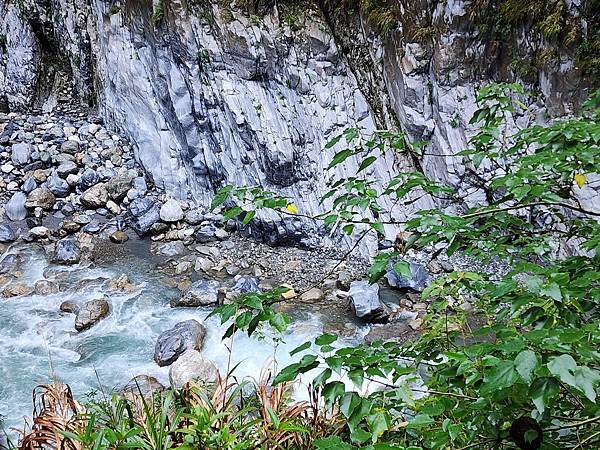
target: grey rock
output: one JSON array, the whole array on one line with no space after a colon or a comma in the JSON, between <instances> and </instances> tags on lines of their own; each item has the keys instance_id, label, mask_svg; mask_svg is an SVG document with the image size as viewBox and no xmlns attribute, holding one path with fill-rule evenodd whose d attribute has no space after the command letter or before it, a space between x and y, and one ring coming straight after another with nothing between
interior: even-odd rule
<instances>
[{"instance_id":1,"label":"grey rock","mask_svg":"<svg viewBox=\"0 0 600 450\"><path fill-rule=\"evenodd\" d=\"M178 323L172 328L160 334L155 345L154 358L155 362L161 367L169 365L176 361L179 356L187 350L190 349L201 351L204 344L204 340L206 335L206 328L196 320L193 319Z\"/></svg>"},{"instance_id":2,"label":"grey rock","mask_svg":"<svg viewBox=\"0 0 600 450\"><path fill-rule=\"evenodd\" d=\"M65 238L60 240L56 243L55 249L50 262L57 264L71 265L79 262L81 257L81 253L79 248L77 244L73 239L69 238Z\"/></svg>"},{"instance_id":3,"label":"grey rock","mask_svg":"<svg viewBox=\"0 0 600 450\"><path fill-rule=\"evenodd\" d=\"M85 191L80 197L80 202L85 206L93 208L100 208L105 206L108 200L108 192L105 185L102 183L98 183L97 185L93 186Z\"/></svg>"},{"instance_id":4,"label":"grey rock","mask_svg":"<svg viewBox=\"0 0 600 450\"><path fill-rule=\"evenodd\" d=\"M138 235L143 236L150 230L150 227L160 219L158 206L155 201L147 197L137 198L131 202L128 208L128 212L127 221L130 226Z\"/></svg>"},{"instance_id":5,"label":"grey rock","mask_svg":"<svg viewBox=\"0 0 600 450\"><path fill-rule=\"evenodd\" d=\"M70 187L68 183L63 179L56 175L51 175L46 182L46 186L55 196L60 197L67 197L70 193Z\"/></svg>"},{"instance_id":6,"label":"grey rock","mask_svg":"<svg viewBox=\"0 0 600 450\"><path fill-rule=\"evenodd\" d=\"M183 219L184 215L183 211L179 203L176 200L170 199L163 204L160 210L160 219L166 222L177 222Z\"/></svg>"},{"instance_id":7,"label":"grey rock","mask_svg":"<svg viewBox=\"0 0 600 450\"><path fill-rule=\"evenodd\" d=\"M60 177L65 178L69 175L71 174L75 174L78 172L78 168L77 164L72 161L64 161L57 167L56 171Z\"/></svg>"},{"instance_id":8,"label":"grey rock","mask_svg":"<svg viewBox=\"0 0 600 450\"><path fill-rule=\"evenodd\" d=\"M27 216L27 210L25 206L27 197L23 192L15 192L7 203L5 207L5 213L8 219L13 221L24 220Z\"/></svg>"},{"instance_id":9,"label":"grey rock","mask_svg":"<svg viewBox=\"0 0 600 450\"><path fill-rule=\"evenodd\" d=\"M82 305L76 315L75 322L75 329L80 332L88 329L107 316L108 316L110 310L108 302L104 299L97 299L88 301Z\"/></svg>"},{"instance_id":10,"label":"grey rock","mask_svg":"<svg viewBox=\"0 0 600 450\"><path fill-rule=\"evenodd\" d=\"M122 201L125 197L127 193L131 186L133 179L129 174L126 173L113 176L106 184L106 188L109 196L112 200L117 201Z\"/></svg>"},{"instance_id":11,"label":"grey rock","mask_svg":"<svg viewBox=\"0 0 600 450\"><path fill-rule=\"evenodd\" d=\"M213 224L207 224L202 226L194 233L194 237L198 243L207 243L212 242L217 240L216 233L218 228Z\"/></svg>"},{"instance_id":12,"label":"grey rock","mask_svg":"<svg viewBox=\"0 0 600 450\"><path fill-rule=\"evenodd\" d=\"M94 234L100 231L100 224L96 221L92 221L86 225L81 229L86 233Z\"/></svg>"},{"instance_id":13,"label":"grey rock","mask_svg":"<svg viewBox=\"0 0 600 450\"><path fill-rule=\"evenodd\" d=\"M232 291L239 294L248 293L257 293L262 291L259 287L259 280L255 277L247 276L243 276L238 279L236 283L232 289Z\"/></svg>"},{"instance_id":14,"label":"grey rock","mask_svg":"<svg viewBox=\"0 0 600 450\"><path fill-rule=\"evenodd\" d=\"M405 290L411 290L419 292L423 291L426 287L429 278L429 274L426 268L422 264L411 262L410 263L411 276L408 278L404 277L396 272L393 268L393 266L388 267L388 270L385 276L390 286L394 288Z\"/></svg>"},{"instance_id":15,"label":"grey rock","mask_svg":"<svg viewBox=\"0 0 600 450\"><path fill-rule=\"evenodd\" d=\"M60 150L61 152L73 155L79 152L80 148L80 144L76 141L72 140L65 140L61 145Z\"/></svg>"},{"instance_id":16,"label":"grey rock","mask_svg":"<svg viewBox=\"0 0 600 450\"><path fill-rule=\"evenodd\" d=\"M25 143L16 143L18 144L13 144L12 148L12 152L11 159L14 165L18 167L23 166L27 164L31 161L32 145Z\"/></svg>"},{"instance_id":17,"label":"grey rock","mask_svg":"<svg viewBox=\"0 0 600 450\"><path fill-rule=\"evenodd\" d=\"M80 308L79 307L75 302L66 300L68 301L66 301L62 302L59 307L60 311L63 312L68 313L77 314Z\"/></svg>"},{"instance_id":18,"label":"grey rock","mask_svg":"<svg viewBox=\"0 0 600 450\"><path fill-rule=\"evenodd\" d=\"M368 322L379 323L384 323L388 321L389 317L389 312L383 303L379 300L379 287L376 283L371 285L368 281L355 281L351 283L348 298L352 306L356 316Z\"/></svg>"},{"instance_id":19,"label":"grey rock","mask_svg":"<svg viewBox=\"0 0 600 450\"><path fill-rule=\"evenodd\" d=\"M79 178L78 183L79 188L84 191L90 188L95 185L100 181L100 177L96 171L90 168L86 168Z\"/></svg>"},{"instance_id":20,"label":"grey rock","mask_svg":"<svg viewBox=\"0 0 600 450\"><path fill-rule=\"evenodd\" d=\"M205 216L202 210L198 208L193 208L186 212L185 217L185 221L189 224L193 225L197 225L201 223L205 220Z\"/></svg>"},{"instance_id":21,"label":"grey rock","mask_svg":"<svg viewBox=\"0 0 600 450\"><path fill-rule=\"evenodd\" d=\"M218 302L218 295L219 283L212 280L198 280L189 287L182 297L171 300L171 307L190 307L207 306L215 304Z\"/></svg>"},{"instance_id":22,"label":"grey rock","mask_svg":"<svg viewBox=\"0 0 600 450\"><path fill-rule=\"evenodd\" d=\"M141 395L146 398L150 398L155 392L161 392L165 390L165 386L160 383L156 378L146 375L138 375L130 380L127 384L120 389L120 392L124 394L132 394L136 396Z\"/></svg>"},{"instance_id":23,"label":"grey rock","mask_svg":"<svg viewBox=\"0 0 600 450\"><path fill-rule=\"evenodd\" d=\"M181 255L183 255L187 250L183 243L180 241L172 241L174 242L169 242L161 244L157 248L156 253L163 256L171 257Z\"/></svg>"},{"instance_id":24,"label":"grey rock","mask_svg":"<svg viewBox=\"0 0 600 450\"><path fill-rule=\"evenodd\" d=\"M48 295L53 294L59 292L59 286L55 283L45 279L43 280L39 280L35 283L34 288L34 293L37 295Z\"/></svg>"},{"instance_id":25,"label":"grey rock","mask_svg":"<svg viewBox=\"0 0 600 450\"><path fill-rule=\"evenodd\" d=\"M29 193L38 187L36 182L34 178L32 177L27 177L23 183L21 189L24 193L28 194Z\"/></svg>"},{"instance_id":26,"label":"grey rock","mask_svg":"<svg viewBox=\"0 0 600 450\"><path fill-rule=\"evenodd\" d=\"M15 241L17 237L13 229L12 229L10 225L3 223L1 224L0 225L0 243L7 243Z\"/></svg>"},{"instance_id":27,"label":"grey rock","mask_svg":"<svg viewBox=\"0 0 600 450\"><path fill-rule=\"evenodd\" d=\"M195 350L187 350L170 366L169 377L171 387L175 389L181 388L191 381L194 381L202 385L215 385L219 380L219 372L215 365L210 360L203 358L199 352Z\"/></svg>"}]
</instances>

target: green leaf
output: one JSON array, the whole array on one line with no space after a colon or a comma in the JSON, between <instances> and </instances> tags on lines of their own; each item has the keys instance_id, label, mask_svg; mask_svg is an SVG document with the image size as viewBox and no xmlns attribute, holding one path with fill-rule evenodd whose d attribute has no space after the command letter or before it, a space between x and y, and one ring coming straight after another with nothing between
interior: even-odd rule
<instances>
[{"instance_id":1,"label":"green leaf","mask_svg":"<svg viewBox=\"0 0 600 450\"><path fill-rule=\"evenodd\" d=\"M409 262L402 260L397 262L396 262L393 267L395 272L401 276L407 278L411 278L412 274L411 270L411 266Z\"/></svg>"},{"instance_id":2,"label":"green leaf","mask_svg":"<svg viewBox=\"0 0 600 450\"><path fill-rule=\"evenodd\" d=\"M319 346L329 345L336 341L337 340L337 336L331 333L325 333L315 339L315 344Z\"/></svg>"},{"instance_id":3,"label":"green leaf","mask_svg":"<svg viewBox=\"0 0 600 450\"><path fill-rule=\"evenodd\" d=\"M562 382L567 384L573 386L575 385L575 381L574 372L577 368L577 364L573 357L566 354L561 355L561 356L553 358L547 365L548 368L551 374L559 378Z\"/></svg>"},{"instance_id":4,"label":"green leaf","mask_svg":"<svg viewBox=\"0 0 600 450\"><path fill-rule=\"evenodd\" d=\"M427 426L432 424L436 421L428 415L424 414L417 414L413 419L409 421L407 428L412 429L420 429Z\"/></svg>"},{"instance_id":5,"label":"green leaf","mask_svg":"<svg viewBox=\"0 0 600 450\"><path fill-rule=\"evenodd\" d=\"M332 436L322 439L317 439L314 443L316 447L316 450L352 450L352 445L343 442L339 436Z\"/></svg>"},{"instance_id":6,"label":"green leaf","mask_svg":"<svg viewBox=\"0 0 600 450\"><path fill-rule=\"evenodd\" d=\"M353 152L351 149L345 149L335 154L333 158L328 167L330 169L344 162L347 158L351 156Z\"/></svg>"},{"instance_id":7,"label":"green leaf","mask_svg":"<svg viewBox=\"0 0 600 450\"><path fill-rule=\"evenodd\" d=\"M529 390L529 394L531 397L533 402L540 414L543 414L546 408L554 398L558 395L560 388L558 381L554 378L539 378L534 381Z\"/></svg>"},{"instance_id":8,"label":"green leaf","mask_svg":"<svg viewBox=\"0 0 600 450\"><path fill-rule=\"evenodd\" d=\"M514 363L517 371L523 380L529 385L533 382L533 373L539 365L538 359L536 355L533 351L529 350L525 350L520 352L515 359Z\"/></svg>"},{"instance_id":9,"label":"green leaf","mask_svg":"<svg viewBox=\"0 0 600 450\"><path fill-rule=\"evenodd\" d=\"M242 221L243 226L244 225L248 225L253 218L255 217L256 213L256 211L255 210L251 210L246 212Z\"/></svg>"},{"instance_id":10,"label":"green leaf","mask_svg":"<svg viewBox=\"0 0 600 450\"><path fill-rule=\"evenodd\" d=\"M311 342L309 341L302 344L294 349L289 353L291 357L292 356L295 356L294 355L303 351L311 347Z\"/></svg>"},{"instance_id":11,"label":"green leaf","mask_svg":"<svg viewBox=\"0 0 600 450\"><path fill-rule=\"evenodd\" d=\"M369 156L362 161L357 172L358 173L364 170L373 164L377 159L377 158L373 156Z\"/></svg>"},{"instance_id":12,"label":"green leaf","mask_svg":"<svg viewBox=\"0 0 600 450\"><path fill-rule=\"evenodd\" d=\"M485 391L486 393L512 386L518 379L518 374L512 361L499 361L489 369L485 377L485 381L486 387Z\"/></svg>"}]
</instances>

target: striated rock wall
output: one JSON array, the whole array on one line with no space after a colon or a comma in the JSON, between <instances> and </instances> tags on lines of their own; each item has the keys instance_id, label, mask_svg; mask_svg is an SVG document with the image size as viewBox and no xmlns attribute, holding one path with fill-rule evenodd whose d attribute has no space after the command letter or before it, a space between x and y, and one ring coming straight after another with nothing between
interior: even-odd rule
<instances>
[{"instance_id":1,"label":"striated rock wall","mask_svg":"<svg viewBox=\"0 0 600 450\"><path fill-rule=\"evenodd\" d=\"M173 0L127 0L121 3L102 0L24 0L20 8L11 3L0 3L0 29L6 37L0 53L0 96L13 109L44 100L48 109L53 102L39 97L51 47L61 59L58 70L68 75L83 102L96 103L109 124L127 135L136 146L136 156L155 183L173 196L207 205L216 188L226 182L241 185L261 185L294 198L303 212L315 213L329 177L350 174L358 161L350 161L335 173L325 169L336 149L323 150L325 143L345 128L359 126L366 134L381 126L403 129L411 141L426 140L425 157L409 160L391 154L369 170L383 181L402 168L417 169L460 188L467 203L485 201L485 192L478 186L486 173L469 168L460 157L451 156L467 146L470 131L469 120L475 108L475 94L479 86L493 80L522 78L540 94L526 116L511 118L523 124L551 115L570 114L587 94L589 83L582 79L570 47L552 44L530 23L518 25L505 42L493 41L473 7L483 2L418 0L392 2L399 21L383 33L359 12L346 11L328 1L278 2L254 2L254 8L242 10L229 1ZM515 55L525 61L550 48L554 55L527 77L521 77ZM565 17L586 25L582 17L586 2L568 1ZM432 203L426 197L407 209L395 208L390 215L399 219Z\"/></svg>"}]
</instances>

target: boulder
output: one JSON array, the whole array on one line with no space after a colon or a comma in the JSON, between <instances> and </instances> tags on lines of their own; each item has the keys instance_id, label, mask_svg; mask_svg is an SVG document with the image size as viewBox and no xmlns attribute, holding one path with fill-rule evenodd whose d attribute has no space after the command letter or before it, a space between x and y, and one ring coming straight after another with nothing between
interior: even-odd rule
<instances>
[{"instance_id":1,"label":"boulder","mask_svg":"<svg viewBox=\"0 0 600 450\"><path fill-rule=\"evenodd\" d=\"M39 280L35 283L34 288L34 293L37 295L47 295L57 293L59 289L58 285L48 280Z\"/></svg>"},{"instance_id":2,"label":"boulder","mask_svg":"<svg viewBox=\"0 0 600 450\"><path fill-rule=\"evenodd\" d=\"M429 273L424 265L418 263L410 262L411 277L405 277L397 273L393 268L393 264L389 267L385 276L390 286L397 289L406 290L410 290L420 292L426 288L429 277Z\"/></svg>"},{"instance_id":3,"label":"boulder","mask_svg":"<svg viewBox=\"0 0 600 450\"><path fill-rule=\"evenodd\" d=\"M96 300L91 300L84 303L77 313L75 320L75 329L80 332L88 329L107 316L110 309L108 303L105 299L94 299Z\"/></svg>"},{"instance_id":4,"label":"boulder","mask_svg":"<svg viewBox=\"0 0 600 450\"><path fill-rule=\"evenodd\" d=\"M158 222L160 218L158 206L155 201L147 197L142 197L136 199L131 202L128 208L128 214L127 221L130 226L138 235L142 236L146 234L154 223Z\"/></svg>"},{"instance_id":5,"label":"boulder","mask_svg":"<svg viewBox=\"0 0 600 450\"><path fill-rule=\"evenodd\" d=\"M76 174L78 171L78 167L76 163L72 161L64 161L57 167L56 171L59 176L65 179L68 175L72 174Z\"/></svg>"},{"instance_id":6,"label":"boulder","mask_svg":"<svg viewBox=\"0 0 600 450\"><path fill-rule=\"evenodd\" d=\"M61 303L59 308L61 312L76 314L77 314L79 310L79 307L76 303L72 301L65 301Z\"/></svg>"},{"instance_id":7,"label":"boulder","mask_svg":"<svg viewBox=\"0 0 600 450\"><path fill-rule=\"evenodd\" d=\"M47 227L43 226L38 226L31 228L29 231L30 236L34 238L35 239L41 239L48 238L50 235L50 231Z\"/></svg>"},{"instance_id":8,"label":"boulder","mask_svg":"<svg viewBox=\"0 0 600 450\"><path fill-rule=\"evenodd\" d=\"M50 262L57 264L65 264L69 265L79 263L81 255L80 249L74 240L69 238L65 238L60 240L56 244L55 249L52 257Z\"/></svg>"},{"instance_id":9,"label":"boulder","mask_svg":"<svg viewBox=\"0 0 600 450\"><path fill-rule=\"evenodd\" d=\"M160 334L155 345L154 359L157 364L162 367L169 365L176 361L179 356L189 349L200 351L203 347L206 334L206 328L196 320L193 319L178 323L172 328Z\"/></svg>"},{"instance_id":10,"label":"boulder","mask_svg":"<svg viewBox=\"0 0 600 450\"><path fill-rule=\"evenodd\" d=\"M2 293L2 297L6 298L10 298L18 296L27 295L31 293L32 289L28 286L23 283L17 283L11 282L7 287L3 289Z\"/></svg>"},{"instance_id":11,"label":"boulder","mask_svg":"<svg viewBox=\"0 0 600 450\"><path fill-rule=\"evenodd\" d=\"M175 241L171 242L164 243L158 246L155 252L160 255L169 257L181 255L186 252L186 248L184 244L180 241Z\"/></svg>"},{"instance_id":12,"label":"boulder","mask_svg":"<svg viewBox=\"0 0 600 450\"><path fill-rule=\"evenodd\" d=\"M165 390L165 387L154 377L146 375L138 375L130 380L127 384L120 389L120 392L124 394L141 395L146 398L151 397L154 392L161 392Z\"/></svg>"},{"instance_id":13,"label":"boulder","mask_svg":"<svg viewBox=\"0 0 600 450\"><path fill-rule=\"evenodd\" d=\"M210 360L203 358L199 352L195 350L186 350L171 366L169 372L169 378L171 386L175 389L181 388L191 381L194 381L200 384L213 385L219 382L220 377L218 369Z\"/></svg>"},{"instance_id":14,"label":"boulder","mask_svg":"<svg viewBox=\"0 0 600 450\"><path fill-rule=\"evenodd\" d=\"M38 187L36 181L32 176L28 176L24 181L21 187L21 189L24 193L28 194L29 193Z\"/></svg>"},{"instance_id":15,"label":"boulder","mask_svg":"<svg viewBox=\"0 0 600 450\"><path fill-rule=\"evenodd\" d=\"M40 187L33 190L27 197L25 204L25 208L33 209L39 207L46 210L50 210L54 206L55 200L55 196L48 188L44 187Z\"/></svg>"},{"instance_id":16,"label":"boulder","mask_svg":"<svg viewBox=\"0 0 600 450\"><path fill-rule=\"evenodd\" d=\"M65 197L69 195L70 191L70 187L68 183L63 179L56 175L51 175L48 179L46 183L46 187L57 197Z\"/></svg>"},{"instance_id":17,"label":"boulder","mask_svg":"<svg viewBox=\"0 0 600 450\"><path fill-rule=\"evenodd\" d=\"M108 193L106 188L103 183L99 183L87 189L81 196L80 199L82 205L92 208L100 208L105 206L108 200Z\"/></svg>"},{"instance_id":18,"label":"boulder","mask_svg":"<svg viewBox=\"0 0 600 450\"><path fill-rule=\"evenodd\" d=\"M190 285L190 286L181 298L171 300L171 307L191 307L206 306L216 304L218 301L218 295L219 283L213 280L198 280Z\"/></svg>"},{"instance_id":19,"label":"boulder","mask_svg":"<svg viewBox=\"0 0 600 450\"><path fill-rule=\"evenodd\" d=\"M80 146L79 142L72 140L65 140L61 145L60 152L65 153L73 155L79 152Z\"/></svg>"},{"instance_id":20,"label":"boulder","mask_svg":"<svg viewBox=\"0 0 600 450\"><path fill-rule=\"evenodd\" d=\"M79 188L84 191L90 188L95 185L100 181L100 177L98 173L94 170L90 168L86 168L79 178L78 183Z\"/></svg>"},{"instance_id":21,"label":"boulder","mask_svg":"<svg viewBox=\"0 0 600 450\"><path fill-rule=\"evenodd\" d=\"M113 176L106 184L106 188L109 196L112 200L121 202L126 196L128 191L131 187L133 179L134 178L127 173L124 173Z\"/></svg>"},{"instance_id":22,"label":"boulder","mask_svg":"<svg viewBox=\"0 0 600 450\"><path fill-rule=\"evenodd\" d=\"M22 220L27 217L27 210L25 206L27 200L27 196L22 192L15 192L5 206L5 213L8 219L13 221Z\"/></svg>"},{"instance_id":23,"label":"boulder","mask_svg":"<svg viewBox=\"0 0 600 450\"><path fill-rule=\"evenodd\" d=\"M11 159L14 165L18 167L28 164L31 160L32 147L31 144L25 143L18 143L12 145L12 150Z\"/></svg>"},{"instance_id":24,"label":"boulder","mask_svg":"<svg viewBox=\"0 0 600 450\"><path fill-rule=\"evenodd\" d=\"M316 302L324 299L324 294L322 290L318 288L314 287L303 293L300 297L301 300L307 302Z\"/></svg>"},{"instance_id":25,"label":"boulder","mask_svg":"<svg viewBox=\"0 0 600 450\"><path fill-rule=\"evenodd\" d=\"M259 282L257 278L249 276L241 276L237 281L232 290L235 294L252 293L250 292L257 293L261 292L259 286Z\"/></svg>"},{"instance_id":26,"label":"boulder","mask_svg":"<svg viewBox=\"0 0 600 450\"><path fill-rule=\"evenodd\" d=\"M124 232L120 230L117 230L110 235L109 238L113 243L117 243L120 244L125 242L129 239L128 235Z\"/></svg>"},{"instance_id":27,"label":"boulder","mask_svg":"<svg viewBox=\"0 0 600 450\"><path fill-rule=\"evenodd\" d=\"M17 237L13 229L7 224L4 223L0 224L0 243L7 243L15 241Z\"/></svg>"},{"instance_id":28,"label":"boulder","mask_svg":"<svg viewBox=\"0 0 600 450\"><path fill-rule=\"evenodd\" d=\"M351 283L348 298L357 317L369 322L378 323L384 323L388 321L389 317L389 312L385 306L379 299L379 285L375 284L370 285L368 281L355 281Z\"/></svg>"},{"instance_id":29,"label":"boulder","mask_svg":"<svg viewBox=\"0 0 600 450\"><path fill-rule=\"evenodd\" d=\"M160 210L160 219L165 222L177 222L183 219L184 215L183 211L179 203L176 200L170 199L163 204Z\"/></svg>"},{"instance_id":30,"label":"boulder","mask_svg":"<svg viewBox=\"0 0 600 450\"><path fill-rule=\"evenodd\" d=\"M204 221L204 213L201 209L195 208L194 209L190 209L185 215L185 221L189 224L194 225L198 225Z\"/></svg>"}]
</instances>

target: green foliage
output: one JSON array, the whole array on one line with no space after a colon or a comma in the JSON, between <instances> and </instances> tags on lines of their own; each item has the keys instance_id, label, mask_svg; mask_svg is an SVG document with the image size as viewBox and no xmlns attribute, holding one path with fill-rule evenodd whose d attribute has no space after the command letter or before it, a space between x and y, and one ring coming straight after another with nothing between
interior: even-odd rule
<instances>
[{"instance_id":1,"label":"green foliage","mask_svg":"<svg viewBox=\"0 0 600 450\"><path fill-rule=\"evenodd\" d=\"M161 23L164 18L165 11L164 10L164 4L163 0L159 0L159 2L155 5L152 16L152 22L153 22L155 26L157 26Z\"/></svg>"},{"instance_id":2,"label":"green foliage","mask_svg":"<svg viewBox=\"0 0 600 450\"><path fill-rule=\"evenodd\" d=\"M118 4L114 3L116 4L112 4L109 10L109 15L114 15L120 13L121 9L121 8Z\"/></svg>"}]
</instances>

